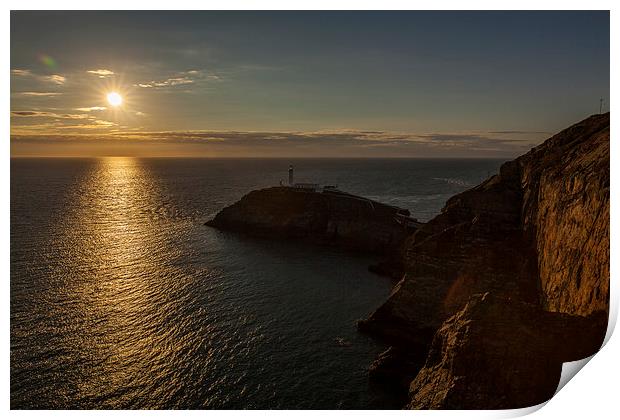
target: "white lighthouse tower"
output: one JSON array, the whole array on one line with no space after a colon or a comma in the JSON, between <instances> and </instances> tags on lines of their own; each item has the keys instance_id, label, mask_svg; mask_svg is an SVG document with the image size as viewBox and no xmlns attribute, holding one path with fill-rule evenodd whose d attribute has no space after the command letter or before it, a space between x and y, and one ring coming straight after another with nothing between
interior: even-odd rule
<instances>
[{"instance_id":1,"label":"white lighthouse tower","mask_svg":"<svg viewBox=\"0 0 620 420\"><path fill-rule=\"evenodd\" d=\"M294 184L294 172L293 165L289 165L288 176L288 182L289 186L293 186Z\"/></svg>"}]
</instances>

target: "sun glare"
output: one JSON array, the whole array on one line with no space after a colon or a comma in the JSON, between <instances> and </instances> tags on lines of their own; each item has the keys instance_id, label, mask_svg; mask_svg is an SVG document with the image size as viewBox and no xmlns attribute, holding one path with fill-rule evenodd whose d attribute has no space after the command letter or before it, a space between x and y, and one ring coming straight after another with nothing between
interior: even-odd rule
<instances>
[{"instance_id":1,"label":"sun glare","mask_svg":"<svg viewBox=\"0 0 620 420\"><path fill-rule=\"evenodd\" d=\"M110 105L114 107L117 107L121 105L123 101L123 99L119 93L115 92L111 92L107 94L107 100Z\"/></svg>"}]
</instances>

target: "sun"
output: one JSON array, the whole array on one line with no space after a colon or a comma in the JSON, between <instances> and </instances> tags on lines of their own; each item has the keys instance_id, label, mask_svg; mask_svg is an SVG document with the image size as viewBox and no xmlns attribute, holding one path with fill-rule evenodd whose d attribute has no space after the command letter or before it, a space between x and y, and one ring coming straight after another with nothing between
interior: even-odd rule
<instances>
[{"instance_id":1,"label":"sun","mask_svg":"<svg viewBox=\"0 0 620 420\"><path fill-rule=\"evenodd\" d=\"M115 92L109 92L107 95L107 100L109 104L113 107L117 107L121 105L123 101L122 97L119 93Z\"/></svg>"}]
</instances>

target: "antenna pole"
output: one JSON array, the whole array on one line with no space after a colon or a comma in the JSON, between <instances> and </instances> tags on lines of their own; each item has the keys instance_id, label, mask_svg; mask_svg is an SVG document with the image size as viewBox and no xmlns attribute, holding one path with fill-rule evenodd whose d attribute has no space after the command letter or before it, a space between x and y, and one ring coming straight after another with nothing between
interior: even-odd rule
<instances>
[{"instance_id":1,"label":"antenna pole","mask_svg":"<svg viewBox=\"0 0 620 420\"><path fill-rule=\"evenodd\" d=\"M599 110L599 114L602 114L603 98L601 98L600 101Z\"/></svg>"}]
</instances>

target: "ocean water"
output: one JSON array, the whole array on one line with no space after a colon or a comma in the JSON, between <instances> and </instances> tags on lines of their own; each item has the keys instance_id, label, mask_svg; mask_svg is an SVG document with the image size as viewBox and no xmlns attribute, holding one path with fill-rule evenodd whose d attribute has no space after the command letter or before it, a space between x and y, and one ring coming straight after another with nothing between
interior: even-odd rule
<instances>
[{"instance_id":1,"label":"ocean water","mask_svg":"<svg viewBox=\"0 0 620 420\"><path fill-rule=\"evenodd\" d=\"M202 224L217 212L253 189L274 185L287 178L288 164L296 165L296 180L338 185L344 190L410 209L413 216L426 221L439 211L448 197L475 185L498 170L501 160L335 159L169 159L97 158L89 159L11 159L10 338L10 408L141 408L158 409L223 408L358 409L399 407L389 391L368 382L367 367L385 345L357 332L354 321L365 317L387 297L393 283L366 270L374 258L310 245L253 239L215 230Z\"/></svg>"}]
</instances>

